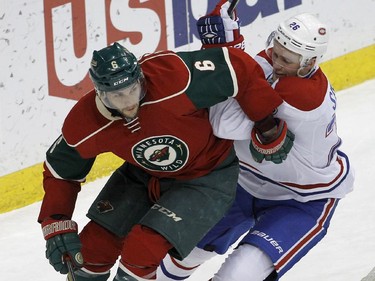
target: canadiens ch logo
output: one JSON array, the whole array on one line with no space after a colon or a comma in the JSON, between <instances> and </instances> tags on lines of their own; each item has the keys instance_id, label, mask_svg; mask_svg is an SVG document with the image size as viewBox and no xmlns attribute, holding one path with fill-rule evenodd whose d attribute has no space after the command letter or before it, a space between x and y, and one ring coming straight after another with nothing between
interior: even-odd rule
<instances>
[{"instance_id":1,"label":"canadiens ch logo","mask_svg":"<svg viewBox=\"0 0 375 281\"><path fill-rule=\"evenodd\" d=\"M133 157L138 164L145 168L149 170L155 171L159 171L172 172L180 170L186 163L189 155L189 151L186 143L179 139L173 136L166 135L164 136L156 136L145 139L133 146L132 151Z\"/></svg>"}]
</instances>

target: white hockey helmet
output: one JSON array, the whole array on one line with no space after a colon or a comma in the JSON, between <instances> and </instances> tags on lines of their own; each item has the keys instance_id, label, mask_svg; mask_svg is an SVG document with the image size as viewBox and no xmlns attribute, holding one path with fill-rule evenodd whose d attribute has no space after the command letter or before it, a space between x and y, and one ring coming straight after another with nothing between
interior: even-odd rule
<instances>
[{"instance_id":1,"label":"white hockey helmet","mask_svg":"<svg viewBox=\"0 0 375 281\"><path fill-rule=\"evenodd\" d=\"M274 35L274 39L287 49L293 52L301 55L301 67L305 67L310 59L316 57L317 63L326 52L329 38L327 29L325 24L321 23L314 15L307 13L303 13L290 18L284 22L280 23Z\"/></svg>"}]
</instances>

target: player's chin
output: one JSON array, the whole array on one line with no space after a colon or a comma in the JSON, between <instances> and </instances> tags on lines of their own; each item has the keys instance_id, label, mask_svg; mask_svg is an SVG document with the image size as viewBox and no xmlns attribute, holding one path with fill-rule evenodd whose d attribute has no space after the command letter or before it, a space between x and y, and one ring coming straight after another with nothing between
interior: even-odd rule
<instances>
[{"instance_id":1,"label":"player's chin","mask_svg":"<svg viewBox=\"0 0 375 281\"><path fill-rule=\"evenodd\" d=\"M121 110L122 115L128 118L135 118L137 116L139 107L137 106L139 105L135 105L135 106L125 108Z\"/></svg>"}]
</instances>

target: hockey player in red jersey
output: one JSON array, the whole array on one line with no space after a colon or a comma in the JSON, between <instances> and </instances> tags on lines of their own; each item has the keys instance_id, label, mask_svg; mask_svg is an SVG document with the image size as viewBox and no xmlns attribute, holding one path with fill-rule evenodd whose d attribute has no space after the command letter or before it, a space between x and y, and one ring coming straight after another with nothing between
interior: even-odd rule
<instances>
[{"instance_id":1,"label":"hockey player in red jersey","mask_svg":"<svg viewBox=\"0 0 375 281\"><path fill-rule=\"evenodd\" d=\"M253 128L254 123L247 118L236 101L228 100L215 106L210 109L210 118L216 135L225 138L234 139L236 153L240 161L240 170L236 200L229 212L205 237L183 262L171 256L166 257L158 270L158 281L185 280L205 261L218 254L222 254L243 235L236 249L229 256L212 279L214 281L274 281L279 279L325 236L339 200L353 189L354 174L347 155L339 149L341 140L337 133L336 107L337 102L334 90L317 64L326 51L328 43L328 32L326 26L313 15L304 13L283 21L269 38L266 49L254 58L262 67L266 79L284 100L274 113L275 117L285 121L295 136L294 144L287 159L278 164L273 161L265 161L268 157L260 154L254 149L254 145L248 134ZM199 20L198 25L203 44L214 47L216 42L212 42L213 35L204 31L218 31L217 20L211 21L210 15ZM224 7L230 5L222 0L218 5ZM219 42L231 43L223 36Z\"/></svg>"},{"instance_id":2,"label":"hockey player in red jersey","mask_svg":"<svg viewBox=\"0 0 375 281\"><path fill-rule=\"evenodd\" d=\"M209 121L208 108L229 98L237 100L248 117L256 123L256 134L259 139L267 139L268 150L262 149L257 152L268 156L285 159L293 143L292 135L284 123L273 117L272 112L283 102L263 78L263 71L252 58L241 50L226 47L192 52L179 52L165 51L143 56L139 61L125 48L117 43L94 52L89 72L95 88L78 101L65 119L61 135L47 152L43 182L45 193L38 220L41 224L46 242L46 256L55 270L64 274L68 273L67 260L73 264L75 280L80 281L88 280L103 281L109 279L111 267L121 255L120 265L114 280L118 281L147 280L155 278L156 268L168 252L178 259L185 258L212 226L218 222L233 203L238 175L238 160L234 152L232 141L220 139L213 135L212 127ZM78 228L72 217L78 193L97 156L105 152L111 152L127 161L114 172L88 211L89 222L78 235Z\"/></svg>"}]
</instances>

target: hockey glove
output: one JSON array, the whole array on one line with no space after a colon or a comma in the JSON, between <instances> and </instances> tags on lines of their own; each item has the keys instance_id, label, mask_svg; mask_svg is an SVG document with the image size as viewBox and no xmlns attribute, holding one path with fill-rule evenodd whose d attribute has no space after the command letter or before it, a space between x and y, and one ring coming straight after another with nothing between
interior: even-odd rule
<instances>
[{"instance_id":1,"label":"hockey glove","mask_svg":"<svg viewBox=\"0 0 375 281\"><path fill-rule=\"evenodd\" d=\"M78 230L77 225L74 221L70 220L58 220L50 218L42 222L42 229L44 237L46 241L46 258L49 259L49 263L54 267L54 269L62 274L67 274L69 270L66 262L68 258L72 264L74 268L79 268L83 266L83 260L81 252L81 243L78 234L77 235Z\"/></svg>"},{"instance_id":2,"label":"hockey glove","mask_svg":"<svg viewBox=\"0 0 375 281\"><path fill-rule=\"evenodd\" d=\"M240 33L240 23L235 11L232 13L233 18L230 17L228 13L228 9L230 5L229 1L225 0L220 0L213 11L209 14L205 16L200 18L197 22L197 26L199 35L202 43L203 44L202 48L225 47L232 47L236 48L245 49L244 40L243 36Z\"/></svg>"},{"instance_id":3,"label":"hockey glove","mask_svg":"<svg viewBox=\"0 0 375 281\"><path fill-rule=\"evenodd\" d=\"M285 160L293 145L294 139L295 137L293 133L289 131L285 122L279 119L275 119L277 123L277 130L275 136L271 142L265 140L264 136L255 128L253 128L251 134L250 151L254 160L260 164L263 160L270 161L276 164L280 164L284 160Z\"/></svg>"}]
</instances>

